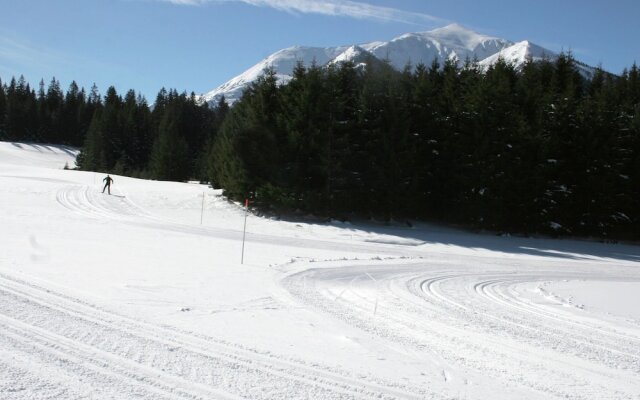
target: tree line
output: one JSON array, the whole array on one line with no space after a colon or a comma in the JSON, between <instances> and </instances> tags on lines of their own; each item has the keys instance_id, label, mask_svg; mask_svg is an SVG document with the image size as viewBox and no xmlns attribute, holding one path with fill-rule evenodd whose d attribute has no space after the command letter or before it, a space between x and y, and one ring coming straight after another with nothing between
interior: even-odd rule
<instances>
[{"instance_id":1,"label":"tree line","mask_svg":"<svg viewBox=\"0 0 640 400\"><path fill-rule=\"evenodd\" d=\"M357 216L388 220L412 218L441 221L487 230L640 239L640 83L636 64L618 77L597 68L591 80L584 79L572 55L564 54L554 61L528 62L519 69L501 60L484 71L473 62L420 65L398 72L385 63L371 60L366 67L347 62L327 67L297 65L290 83L279 86L274 71L269 71L247 90L225 119L210 152L210 181L238 200L252 193L258 205L342 218Z\"/></svg>"},{"instance_id":2,"label":"tree line","mask_svg":"<svg viewBox=\"0 0 640 400\"><path fill-rule=\"evenodd\" d=\"M66 144L76 146L81 146L88 126L93 116L94 111L101 101L95 85L88 94L74 82L69 87L65 95L62 90L59 81L53 78L47 88L42 80L37 91L28 84L22 75L17 81L14 77L9 83L3 83L0 78L0 140L11 141L27 141L41 143Z\"/></svg>"},{"instance_id":3,"label":"tree line","mask_svg":"<svg viewBox=\"0 0 640 400\"><path fill-rule=\"evenodd\" d=\"M483 71L473 62L409 66L398 72L386 63L371 59L365 65L346 62L325 67L298 64L289 83L279 83L274 70L267 70L230 109L222 98L213 108L192 94L161 90L152 106L132 90L121 96L112 87L101 97L94 86L88 94L73 83L64 95L54 78L46 90L42 81L36 93L22 78L0 85L0 139L25 140L82 146L77 162L79 168L155 179L208 181L232 199L251 197L258 208L346 219L355 217L387 220L422 219L497 231L630 239L640 239L640 81L636 64L617 77L598 68L590 79L585 79L572 55L562 54L556 60L530 61L518 69L502 60Z\"/></svg>"},{"instance_id":4,"label":"tree line","mask_svg":"<svg viewBox=\"0 0 640 400\"><path fill-rule=\"evenodd\" d=\"M160 90L153 105L149 105L144 97L130 89L124 96L119 95L114 87L109 87L103 97L94 84L88 94L73 81L66 92L61 91L60 82L53 78L47 87L42 80L37 91L31 88L23 76L4 85L0 79L0 140L58 144L63 144L82 148L75 164L80 169L155 179L183 181L192 178L206 180L207 176L207 154L212 140L228 109L223 98L214 108L197 100L195 94L179 93L175 90Z\"/></svg>"}]
</instances>

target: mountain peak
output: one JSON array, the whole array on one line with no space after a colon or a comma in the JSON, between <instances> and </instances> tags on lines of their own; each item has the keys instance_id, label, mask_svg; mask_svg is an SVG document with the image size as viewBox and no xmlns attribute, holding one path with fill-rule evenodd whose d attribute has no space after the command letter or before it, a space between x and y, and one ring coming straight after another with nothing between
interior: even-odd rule
<instances>
[{"instance_id":1,"label":"mountain peak","mask_svg":"<svg viewBox=\"0 0 640 400\"><path fill-rule=\"evenodd\" d=\"M502 59L517 66L523 64L528 60L538 61L548 57L554 57L555 53L541 47L527 40L523 40L503 49L489 57L488 57L480 62L481 66L487 67L495 63L498 59Z\"/></svg>"},{"instance_id":2,"label":"mountain peak","mask_svg":"<svg viewBox=\"0 0 640 400\"><path fill-rule=\"evenodd\" d=\"M446 26L428 31L423 33L433 36L443 38L471 38L494 39L498 39L493 37L486 35L481 34L470 29L462 25L455 23Z\"/></svg>"},{"instance_id":3,"label":"mountain peak","mask_svg":"<svg viewBox=\"0 0 640 400\"><path fill-rule=\"evenodd\" d=\"M439 34L448 33L455 34L466 33L477 34L473 31L458 23L451 23L451 24L438 28L432 30L427 32L435 34Z\"/></svg>"},{"instance_id":4,"label":"mountain peak","mask_svg":"<svg viewBox=\"0 0 640 400\"><path fill-rule=\"evenodd\" d=\"M339 64L345 62L351 62L358 68L365 68L372 65L375 66L382 64L381 60L373 54L357 44L348 48L342 53L333 59L329 64Z\"/></svg>"},{"instance_id":5,"label":"mountain peak","mask_svg":"<svg viewBox=\"0 0 640 400\"><path fill-rule=\"evenodd\" d=\"M409 64L415 66L419 64L429 65L436 59L442 66L446 60L456 59L462 66L466 59L479 61L479 66L488 67L501 58L518 66L530 59L535 61L548 57L553 59L555 54L526 40L518 43L507 40L478 33L457 23L429 31L403 34L388 41L379 41L362 44L323 48L317 47L294 46L278 51L238 76L203 96L204 100L214 102L223 94L230 104L238 100L245 88L258 78L267 66L274 69L280 84L284 84L292 78L293 70L298 62L303 62L306 67L314 63L320 67L348 61L360 66L385 62L400 71Z\"/></svg>"},{"instance_id":6,"label":"mountain peak","mask_svg":"<svg viewBox=\"0 0 640 400\"><path fill-rule=\"evenodd\" d=\"M478 33L467 28L459 24L455 23L436 29L422 33L426 36L434 38L451 47L459 47L475 53L477 49L487 47L487 43L492 47L489 51L493 53L495 48L497 49L509 46L512 42L494 37ZM483 59L488 55L480 54Z\"/></svg>"}]
</instances>

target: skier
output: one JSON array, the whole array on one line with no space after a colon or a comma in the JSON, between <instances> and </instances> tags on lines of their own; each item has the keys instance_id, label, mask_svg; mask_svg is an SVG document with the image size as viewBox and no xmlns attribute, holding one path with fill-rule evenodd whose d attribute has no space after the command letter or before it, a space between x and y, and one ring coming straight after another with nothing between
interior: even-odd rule
<instances>
[{"instance_id":1,"label":"skier","mask_svg":"<svg viewBox=\"0 0 640 400\"><path fill-rule=\"evenodd\" d=\"M113 179L108 175L103 180L105 183L102 193L104 193L105 189L108 189L108 193L109 195L111 194L110 191L111 184L113 183Z\"/></svg>"}]
</instances>

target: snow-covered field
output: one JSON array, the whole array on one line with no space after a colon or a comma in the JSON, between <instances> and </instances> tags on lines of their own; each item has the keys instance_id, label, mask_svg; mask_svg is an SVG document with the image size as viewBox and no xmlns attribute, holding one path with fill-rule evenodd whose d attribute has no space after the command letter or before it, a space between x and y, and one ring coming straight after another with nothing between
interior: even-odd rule
<instances>
[{"instance_id":1,"label":"snow-covered field","mask_svg":"<svg viewBox=\"0 0 640 400\"><path fill-rule=\"evenodd\" d=\"M440 399L640 399L640 248L635 246L477 235L432 226L324 225L277 221L248 215L245 265L240 265L244 214L241 206L229 203L217 192L202 185L145 181L116 176L112 196L101 194L103 175L62 169L66 162L73 166L75 149L0 142L0 399L344 399L377 398Z\"/></svg>"}]
</instances>

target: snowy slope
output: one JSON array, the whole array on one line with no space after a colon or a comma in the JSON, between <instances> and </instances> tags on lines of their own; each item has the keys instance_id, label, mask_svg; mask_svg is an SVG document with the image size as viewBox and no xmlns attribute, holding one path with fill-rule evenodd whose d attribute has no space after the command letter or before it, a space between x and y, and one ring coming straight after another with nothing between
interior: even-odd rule
<instances>
[{"instance_id":1,"label":"snowy slope","mask_svg":"<svg viewBox=\"0 0 640 400\"><path fill-rule=\"evenodd\" d=\"M529 59L535 61L539 61L545 59L552 59L557 56L556 54L532 43L528 41L522 41L505 48L479 62L480 67L486 68L494 64L501 58L508 63L518 66L522 65Z\"/></svg>"},{"instance_id":2,"label":"snowy slope","mask_svg":"<svg viewBox=\"0 0 640 400\"><path fill-rule=\"evenodd\" d=\"M494 54L480 61L479 64L480 68L485 70L496 63L500 58L509 63L514 65L518 69L524 65L528 60L539 61L544 59L553 60L557 58L557 54L528 41L523 41L513 44L512 46L505 48ZM576 66L579 72L587 79L591 79L595 72L595 68L589 66L583 63L577 62Z\"/></svg>"},{"instance_id":3,"label":"snowy slope","mask_svg":"<svg viewBox=\"0 0 640 400\"><path fill-rule=\"evenodd\" d=\"M429 65L436 59L441 65L448 59L456 59L463 63L468 58L481 60L513 44L509 41L475 33L456 24L448 26L427 32L406 34L393 39L388 42L377 42L361 46L380 59L388 59L396 69L402 69L409 63L415 66L420 63Z\"/></svg>"},{"instance_id":4,"label":"snowy slope","mask_svg":"<svg viewBox=\"0 0 640 400\"><path fill-rule=\"evenodd\" d=\"M210 102L216 102L223 94L229 103L237 101L241 96L244 89L261 75L265 69L270 67L275 70L281 83L287 83L290 79L297 61L301 61L307 66L314 62L320 66L345 61L352 61L357 65L363 63L372 55L380 61L388 61L394 68L401 70L408 65L424 64L429 66L435 59L442 65L446 60L455 59L461 64L468 60L478 60L481 66L485 68L494 63L501 57L519 67L530 57L536 61L546 57L552 59L558 55L553 52L527 41L515 43L508 40L479 34L457 24L452 24L445 27L425 32L403 34L389 41L379 41L358 45L327 48L305 47L297 46L278 51L260 62L248 70L213 90L203 95L203 99ZM593 73L593 68L582 66L581 70L587 77Z\"/></svg>"},{"instance_id":5,"label":"snowy slope","mask_svg":"<svg viewBox=\"0 0 640 400\"><path fill-rule=\"evenodd\" d=\"M273 68L277 73L277 77L281 83L287 83L291 78L294 68L299 61L308 66L315 62L319 65L325 65L349 48L347 47L325 48L296 46L281 50L271 55L240 75L234 78L210 92L204 95L205 100L211 102L217 101L221 95L224 95L227 102L231 104L240 98L244 89L258 78L263 73L266 68Z\"/></svg>"},{"instance_id":6,"label":"snowy slope","mask_svg":"<svg viewBox=\"0 0 640 400\"><path fill-rule=\"evenodd\" d=\"M375 55L361 47L356 45L355 45L348 48L330 61L328 64L338 64L344 62L352 62L357 66L355 67L360 67L364 65L368 62L376 59Z\"/></svg>"},{"instance_id":7,"label":"snowy slope","mask_svg":"<svg viewBox=\"0 0 640 400\"><path fill-rule=\"evenodd\" d=\"M640 395L640 248L634 246L476 235L427 225L385 227L374 224L315 224L248 217L245 262L240 264L244 210L203 185L148 181L116 176L112 196L100 194L102 174L61 169L73 162L75 149L0 142L0 399L34 399L470 399L637 399Z\"/></svg>"}]
</instances>

